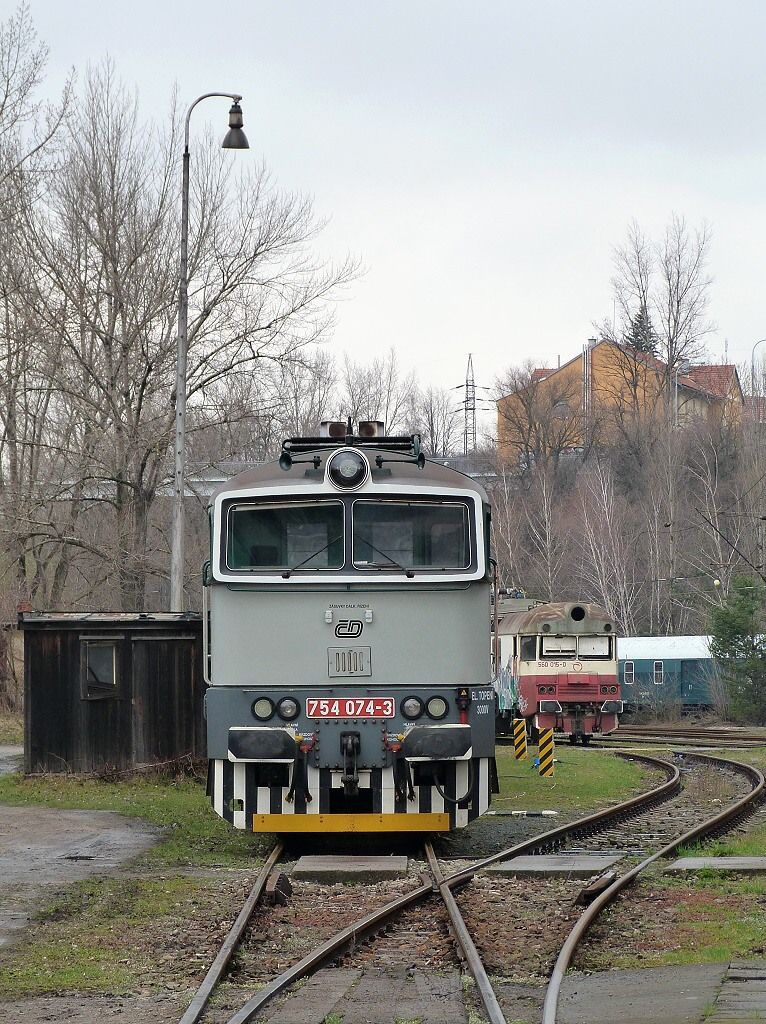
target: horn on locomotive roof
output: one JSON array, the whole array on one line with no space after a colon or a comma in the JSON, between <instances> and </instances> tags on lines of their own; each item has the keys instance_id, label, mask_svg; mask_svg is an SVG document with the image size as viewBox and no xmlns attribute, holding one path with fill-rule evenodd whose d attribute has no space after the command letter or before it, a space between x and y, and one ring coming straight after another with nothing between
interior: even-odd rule
<instances>
[{"instance_id":1,"label":"horn on locomotive roof","mask_svg":"<svg viewBox=\"0 0 766 1024\"><path fill-rule=\"evenodd\" d=\"M358 448L372 447L391 452L396 452L411 456L413 461L421 469L425 463L425 458L421 450L421 434L401 435L385 435L383 421L359 421L358 432L354 435L352 421L350 416L347 422L337 421L323 421L320 427L320 436L287 438L283 441L279 464L286 472L298 460L294 456L338 447L351 446ZM319 457L315 455L312 459L299 461L311 461L318 469ZM378 455L375 461L379 467L387 460Z\"/></svg>"}]
</instances>

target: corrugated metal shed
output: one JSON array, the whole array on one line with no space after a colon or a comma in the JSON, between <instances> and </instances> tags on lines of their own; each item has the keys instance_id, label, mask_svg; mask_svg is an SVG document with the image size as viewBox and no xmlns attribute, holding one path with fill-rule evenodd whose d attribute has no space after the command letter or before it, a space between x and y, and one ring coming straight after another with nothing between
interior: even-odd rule
<instances>
[{"instance_id":1,"label":"corrugated metal shed","mask_svg":"<svg viewBox=\"0 0 766 1024\"><path fill-rule=\"evenodd\" d=\"M24 612L18 619L24 635L25 682L25 771L86 772L108 768L123 769L185 756L205 757L205 743L202 709L205 687L202 669L202 622L200 616L173 614L136 615L116 614L48 614Z\"/></svg>"},{"instance_id":2,"label":"corrugated metal shed","mask_svg":"<svg viewBox=\"0 0 766 1024\"><path fill-rule=\"evenodd\" d=\"M650 637L619 637L618 642L618 659L623 660L673 660L706 659L711 657L709 646L710 636L654 636Z\"/></svg>"}]
</instances>

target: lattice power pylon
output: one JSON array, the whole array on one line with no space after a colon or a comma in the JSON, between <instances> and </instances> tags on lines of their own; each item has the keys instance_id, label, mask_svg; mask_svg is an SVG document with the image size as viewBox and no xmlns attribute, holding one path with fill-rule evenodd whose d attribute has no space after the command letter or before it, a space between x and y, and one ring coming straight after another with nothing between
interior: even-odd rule
<instances>
[{"instance_id":1,"label":"lattice power pylon","mask_svg":"<svg viewBox=\"0 0 766 1024\"><path fill-rule=\"evenodd\" d=\"M464 455L475 452L477 431L476 418L476 388L472 360L472 354L469 353L466 375L464 413L465 418L464 429Z\"/></svg>"}]
</instances>

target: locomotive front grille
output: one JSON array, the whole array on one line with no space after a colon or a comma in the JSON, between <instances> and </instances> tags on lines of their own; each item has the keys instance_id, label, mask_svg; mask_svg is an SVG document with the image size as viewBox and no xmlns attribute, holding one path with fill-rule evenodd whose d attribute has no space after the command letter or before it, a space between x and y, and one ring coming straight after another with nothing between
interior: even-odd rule
<instances>
[{"instance_id":1,"label":"locomotive front grille","mask_svg":"<svg viewBox=\"0 0 766 1024\"><path fill-rule=\"evenodd\" d=\"M599 697L599 689L598 685L592 684L579 685L570 683L562 690L558 690L561 695L578 699L581 698L595 699Z\"/></svg>"}]
</instances>

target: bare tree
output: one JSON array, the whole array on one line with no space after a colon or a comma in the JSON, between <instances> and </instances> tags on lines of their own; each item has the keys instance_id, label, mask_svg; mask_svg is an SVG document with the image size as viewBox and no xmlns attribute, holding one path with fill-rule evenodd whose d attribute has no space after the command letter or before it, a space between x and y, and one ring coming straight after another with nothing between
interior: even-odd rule
<instances>
[{"instance_id":1,"label":"bare tree","mask_svg":"<svg viewBox=\"0 0 766 1024\"><path fill-rule=\"evenodd\" d=\"M580 578L584 587L583 594L605 607L618 622L622 631L629 635L635 633L639 622L641 554L636 542L640 540L628 503L617 493L613 476L607 462L593 460L583 471L580 480L580 520L577 535L581 550Z\"/></svg>"},{"instance_id":2,"label":"bare tree","mask_svg":"<svg viewBox=\"0 0 766 1024\"><path fill-rule=\"evenodd\" d=\"M418 389L413 392L411 410L408 415L409 429L420 434L424 450L431 455L448 456L455 454L458 449L462 436L460 418L452 391L431 385L422 390Z\"/></svg>"},{"instance_id":3,"label":"bare tree","mask_svg":"<svg viewBox=\"0 0 766 1024\"><path fill-rule=\"evenodd\" d=\"M649 240L636 221L630 224L625 244L614 249L614 275L612 282L616 303L621 315L623 330L627 332L637 313L643 310L653 325L661 358L667 366L669 377L681 363L697 360L704 352L705 339L714 327L706 315L712 279L706 269L711 236L706 224L691 230L683 217L673 214L660 241Z\"/></svg>"},{"instance_id":4,"label":"bare tree","mask_svg":"<svg viewBox=\"0 0 766 1024\"><path fill-rule=\"evenodd\" d=\"M147 574L165 574L157 559L166 541L151 517L167 474L167 454L173 435L177 268L176 133L162 135L139 124L137 107L108 64L88 73L84 96L68 126L60 169L52 181L47 209L37 209L25 225L28 251L46 279L32 306L31 315L62 353L51 382L62 404L75 412L76 430L59 441L58 452L67 460L67 473L91 513L98 511L98 529L91 520L64 539L69 547L85 549L105 577L115 582L121 608L132 611L143 607ZM207 397L225 384L230 387L266 363L284 363L325 334L332 320L331 297L355 272L351 261L338 268L316 262L308 246L319 228L307 200L274 190L263 167L254 170L238 188L235 202L228 187L230 172L212 145L195 170L196 191L189 265L190 301L187 391L195 425L203 426L208 410Z\"/></svg>"},{"instance_id":5,"label":"bare tree","mask_svg":"<svg viewBox=\"0 0 766 1024\"><path fill-rule=\"evenodd\" d=\"M498 399L498 443L501 457L524 472L550 461L557 470L562 453L569 450L583 449L585 442L585 424L582 405L582 380L574 374L559 373L541 378L530 361L522 366L509 368L496 384Z\"/></svg>"},{"instance_id":6,"label":"bare tree","mask_svg":"<svg viewBox=\"0 0 766 1024\"><path fill-rule=\"evenodd\" d=\"M378 420L383 421L388 433L395 433L405 429L410 396L416 385L413 373L402 377L395 350L391 348L385 358L375 358L368 364L356 363L346 354L340 373L339 412L340 417L351 416L353 421L364 420Z\"/></svg>"},{"instance_id":7,"label":"bare tree","mask_svg":"<svg viewBox=\"0 0 766 1024\"><path fill-rule=\"evenodd\" d=\"M31 17L29 5L22 2L11 17L0 25L0 185L41 153L59 130L69 108L72 88L72 75L65 85L59 103L55 105L47 104L37 99L37 92L44 77L48 56L48 47L39 40ZM9 209L5 207L1 214L6 215Z\"/></svg>"}]
</instances>

